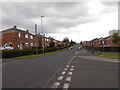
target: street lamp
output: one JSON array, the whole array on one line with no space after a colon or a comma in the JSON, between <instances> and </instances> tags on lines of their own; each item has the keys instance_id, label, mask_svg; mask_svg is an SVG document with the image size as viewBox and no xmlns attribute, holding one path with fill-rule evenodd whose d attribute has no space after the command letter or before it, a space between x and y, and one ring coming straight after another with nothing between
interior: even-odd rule
<instances>
[{"instance_id":1,"label":"street lamp","mask_svg":"<svg viewBox=\"0 0 120 90\"><path fill-rule=\"evenodd\" d=\"M44 42L43 39L44 41L43 29L43 23L42 18L45 16L41 16L41 24L42 36L42 49L44 54Z\"/></svg>"}]
</instances>

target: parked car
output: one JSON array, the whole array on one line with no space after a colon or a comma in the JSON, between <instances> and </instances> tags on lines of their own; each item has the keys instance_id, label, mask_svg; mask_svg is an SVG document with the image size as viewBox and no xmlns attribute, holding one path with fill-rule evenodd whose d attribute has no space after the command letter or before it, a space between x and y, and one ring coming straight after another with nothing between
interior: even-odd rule
<instances>
[{"instance_id":1,"label":"parked car","mask_svg":"<svg viewBox=\"0 0 120 90\"><path fill-rule=\"evenodd\" d=\"M73 49L72 45L71 47L67 48L69 49Z\"/></svg>"},{"instance_id":2,"label":"parked car","mask_svg":"<svg viewBox=\"0 0 120 90\"><path fill-rule=\"evenodd\" d=\"M0 46L0 50L5 50L5 47Z\"/></svg>"},{"instance_id":3,"label":"parked car","mask_svg":"<svg viewBox=\"0 0 120 90\"><path fill-rule=\"evenodd\" d=\"M4 47L5 46L0 46L0 50L13 50L14 48L10 46Z\"/></svg>"},{"instance_id":4,"label":"parked car","mask_svg":"<svg viewBox=\"0 0 120 90\"><path fill-rule=\"evenodd\" d=\"M8 46L4 48L6 49L4 50L13 50L14 48L10 46Z\"/></svg>"}]
</instances>

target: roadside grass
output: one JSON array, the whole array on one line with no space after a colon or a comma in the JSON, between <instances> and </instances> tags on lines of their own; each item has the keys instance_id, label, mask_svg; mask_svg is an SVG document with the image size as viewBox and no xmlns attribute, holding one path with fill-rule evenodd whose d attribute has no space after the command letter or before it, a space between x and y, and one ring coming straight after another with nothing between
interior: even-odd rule
<instances>
[{"instance_id":1,"label":"roadside grass","mask_svg":"<svg viewBox=\"0 0 120 90\"><path fill-rule=\"evenodd\" d=\"M112 58L116 59L120 59L120 53L109 53L103 52L101 53L95 53L95 55L103 57Z\"/></svg>"},{"instance_id":2,"label":"roadside grass","mask_svg":"<svg viewBox=\"0 0 120 90\"><path fill-rule=\"evenodd\" d=\"M42 56L48 55L60 52L67 50L67 48L59 50L56 51L50 52L48 52L43 54L39 54L29 55L17 57L14 59L18 60L25 59L30 59Z\"/></svg>"}]
</instances>

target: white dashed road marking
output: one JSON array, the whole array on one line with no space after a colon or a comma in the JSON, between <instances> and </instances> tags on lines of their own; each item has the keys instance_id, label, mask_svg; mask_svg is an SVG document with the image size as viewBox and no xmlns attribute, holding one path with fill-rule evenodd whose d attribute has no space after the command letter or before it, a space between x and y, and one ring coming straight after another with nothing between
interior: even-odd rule
<instances>
[{"instance_id":1,"label":"white dashed road marking","mask_svg":"<svg viewBox=\"0 0 120 90\"><path fill-rule=\"evenodd\" d=\"M67 71L69 69L65 68L64 70Z\"/></svg>"},{"instance_id":2,"label":"white dashed road marking","mask_svg":"<svg viewBox=\"0 0 120 90\"><path fill-rule=\"evenodd\" d=\"M69 61L68 65L71 63L75 56L74 55L70 61Z\"/></svg>"},{"instance_id":3,"label":"white dashed road marking","mask_svg":"<svg viewBox=\"0 0 120 90\"><path fill-rule=\"evenodd\" d=\"M70 70L71 71L73 71L72 67Z\"/></svg>"},{"instance_id":4,"label":"white dashed road marking","mask_svg":"<svg viewBox=\"0 0 120 90\"><path fill-rule=\"evenodd\" d=\"M69 66L70 65L65 66L68 68Z\"/></svg>"},{"instance_id":5,"label":"white dashed road marking","mask_svg":"<svg viewBox=\"0 0 120 90\"><path fill-rule=\"evenodd\" d=\"M72 75L72 72L69 72L68 75Z\"/></svg>"},{"instance_id":6,"label":"white dashed road marking","mask_svg":"<svg viewBox=\"0 0 120 90\"><path fill-rule=\"evenodd\" d=\"M60 82L55 82L53 86L50 88L57 88L60 84Z\"/></svg>"},{"instance_id":7,"label":"white dashed road marking","mask_svg":"<svg viewBox=\"0 0 120 90\"><path fill-rule=\"evenodd\" d=\"M69 85L69 83L64 83L64 84L63 88L66 89L68 89Z\"/></svg>"},{"instance_id":8,"label":"white dashed road marking","mask_svg":"<svg viewBox=\"0 0 120 90\"><path fill-rule=\"evenodd\" d=\"M63 79L63 76L59 76L57 80L60 81Z\"/></svg>"},{"instance_id":9,"label":"white dashed road marking","mask_svg":"<svg viewBox=\"0 0 120 90\"><path fill-rule=\"evenodd\" d=\"M64 75L66 72L64 71L60 74Z\"/></svg>"},{"instance_id":10,"label":"white dashed road marking","mask_svg":"<svg viewBox=\"0 0 120 90\"><path fill-rule=\"evenodd\" d=\"M74 68L74 66L71 66L71 68Z\"/></svg>"},{"instance_id":11,"label":"white dashed road marking","mask_svg":"<svg viewBox=\"0 0 120 90\"><path fill-rule=\"evenodd\" d=\"M66 81L71 81L71 77L69 75L66 79Z\"/></svg>"}]
</instances>

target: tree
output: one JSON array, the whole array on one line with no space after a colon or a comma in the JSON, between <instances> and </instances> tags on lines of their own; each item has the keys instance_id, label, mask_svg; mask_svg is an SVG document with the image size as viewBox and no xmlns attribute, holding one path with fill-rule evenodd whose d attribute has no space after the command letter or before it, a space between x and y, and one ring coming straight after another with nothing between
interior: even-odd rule
<instances>
[{"instance_id":1,"label":"tree","mask_svg":"<svg viewBox=\"0 0 120 90\"><path fill-rule=\"evenodd\" d=\"M67 37L66 36L63 40L63 42L69 42L69 38Z\"/></svg>"},{"instance_id":2,"label":"tree","mask_svg":"<svg viewBox=\"0 0 120 90\"><path fill-rule=\"evenodd\" d=\"M117 34L115 34L112 36L113 38L112 42L117 45L119 45L120 43L120 36ZM117 48L116 46L116 50L117 52Z\"/></svg>"},{"instance_id":3,"label":"tree","mask_svg":"<svg viewBox=\"0 0 120 90\"><path fill-rule=\"evenodd\" d=\"M54 42L50 42L49 45L50 47L54 47L55 45L55 43Z\"/></svg>"},{"instance_id":4,"label":"tree","mask_svg":"<svg viewBox=\"0 0 120 90\"><path fill-rule=\"evenodd\" d=\"M73 45L77 43L71 40L71 45Z\"/></svg>"},{"instance_id":5,"label":"tree","mask_svg":"<svg viewBox=\"0 0 120 90\"><path fill-rule=\"evenodd\" d=\"M112 36L113 38L112 42L117 45L120 43L120 36L117 34L115 34Z\"/></svg>"}]
</instances>

